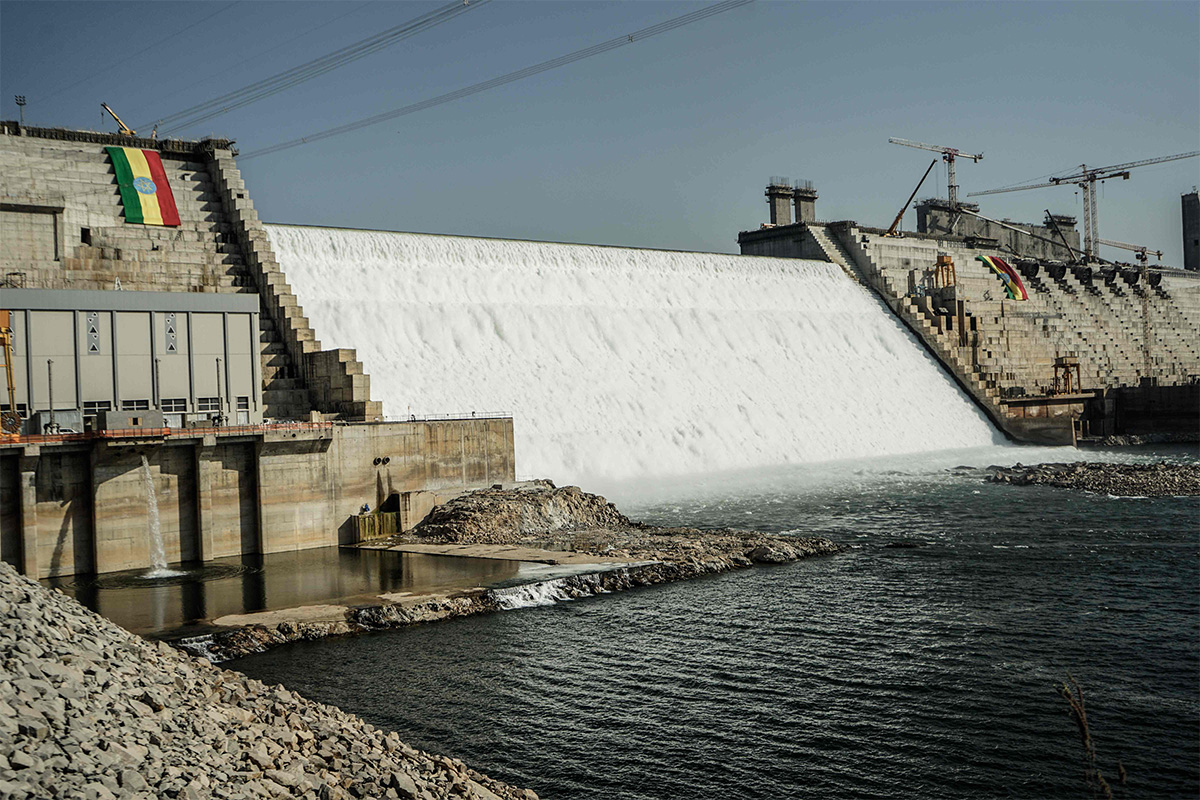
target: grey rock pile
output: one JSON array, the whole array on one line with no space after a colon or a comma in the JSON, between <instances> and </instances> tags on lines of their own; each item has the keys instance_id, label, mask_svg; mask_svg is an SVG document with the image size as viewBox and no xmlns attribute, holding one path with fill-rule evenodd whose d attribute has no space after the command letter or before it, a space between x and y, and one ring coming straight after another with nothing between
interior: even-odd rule
<instances>
[{"instance_id":1,"label":"grey rock pile","mask_svg":"<svg viewBox=\"0 0 1200 800\"><path fill-rule=\"evenodd\" d=\"M552 481L543 479L514 488L495 488L472 491L438 506L414 529L415 535L425 542L461 543L515 544L531 537L566 530L601 527L628 527L633 524L617 508L602 497L584 492L574 486L558 488Z\"/></svg>"},{"instance_id":2,"label":"grey rock pile","mask_svg":"<svg viewBox=\"0 0 1200 800\"><path fill-rule=\"evenodd\" d=\"M395 543L410 541L467 544L521 545L563 550L629 560L663 562L673 568L682 568L684 577L759 564L777 564L840 551L838 546L826 538L772 535L732 529L661 528L633 522L602 496L587 493L574 486L556 487L550 480L540 480L519 488L477 490L460 496L435 509L412 532L392 537Z\"/></svg>"},{"instance_id":3,"label":"grey rock pile","mask_svg":"<svg viewBox=\"0 0 1200 800\"><path fill-rule=\"evenodd\" d=\"M991 482L1019 485L1042 485L1083 490L1122 497L1139 496L1144 497L1200 495L1200 465L1165 462L1150 464L1120 464L1085 462L1069 463L1049 463L1025 466L1019 463L1010 468L990 466L986 479Z\"/></svg>"},{"instance_id":4,"label":"grey rock pile","mask_svg":"<svg viewBox=\"0 0 1200 800\"><path fill-rule=\"evenodd\" d=\"M456 760L421 752L354 716L191 657L164 644L145 641L94 614L58 592L51 592L0 562L0 797L16 800L66 798L90 800L182 798L186 800L291 797L318 800L357 798L536 800L536 794L489 779Z\"/></svg>"}]
</instances>

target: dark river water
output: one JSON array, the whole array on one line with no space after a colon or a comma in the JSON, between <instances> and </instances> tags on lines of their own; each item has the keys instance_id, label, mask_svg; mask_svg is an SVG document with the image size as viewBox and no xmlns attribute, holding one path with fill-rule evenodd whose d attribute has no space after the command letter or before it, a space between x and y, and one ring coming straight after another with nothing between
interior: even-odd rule
<instances>
[{"instance_id":1,"label":"dark river water","mask_svg":"<svg viewBox=\"0 0 1200 800\"><path fill-rule=\"evenodd\" d=\"M1129 775L1117 798L1197 797L1200 789L1200 505L1196 498L1124 499L1044 488L986 484L977 471L947 469L959 463L979 467L1001 459L989 451L884 464L794 468L657 487L655 495L615 492L623 508L644 521L819 533L851 547L836 556L357 638L295 644L226 665L359 714L419 747L460 757L484 773L536 790L542 798L1037 798L1088 798L1078 732L1055 686L1071 675L1083 687L1099 768L1115 783L1120 761ZM1195 451L1174 450L1170 457L1194 460ZM922 547L886 547L903 539Z\"/></svg>"}]
</instances>

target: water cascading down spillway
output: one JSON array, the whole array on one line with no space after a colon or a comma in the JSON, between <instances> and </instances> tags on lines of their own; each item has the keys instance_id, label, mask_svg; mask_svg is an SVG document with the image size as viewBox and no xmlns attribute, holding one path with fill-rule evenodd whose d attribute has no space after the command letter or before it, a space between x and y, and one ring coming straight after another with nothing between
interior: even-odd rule
<instances>
[{"instance_id":1,"label":"water cascading down spillway","mask_svg":"<svg viewBox=\"0 0 1200 800\"><path fill-rule=\"evenodd\" d=\"M141 473L146 494L149 549L151 568L139 577L146 578L165 578L184 574L168 568L162 536L158 505L152 474L147 457L144 454L141 458Z\"/></svg>"},{"instance_id":2,"label":"water cascading down spillway","mask_svg":"<svg viewBox=\"0 0 1200 800\"><path fill-rule=\"evenodd\" d=\"M513 413L518 474L575 482L678 475L999 444L1003 438L911 335L876 298L832 264L813 261L271 225L267 227L279 260L324 347L356 348L377 398L392 419L428 413L504 411Z\"/></svg>"}]
</instances>

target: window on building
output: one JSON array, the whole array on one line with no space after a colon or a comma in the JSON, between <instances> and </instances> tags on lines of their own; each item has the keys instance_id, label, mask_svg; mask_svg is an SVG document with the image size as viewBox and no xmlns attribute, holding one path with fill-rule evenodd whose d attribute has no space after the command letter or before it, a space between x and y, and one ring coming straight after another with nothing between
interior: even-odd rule
<instances>
[{"instance_id":1,"label":"window on building","mask_svg":"<svg viewBox=\"0 0 1200 800\"><path fill-rule=\"evenodd\" d=\"M121 411L144 411L149 410L150 406L149 401L144 399L140 399L138 400L122 400L121 407Z\"/></svg>"},{"instance_id":2,"label":"window on building","mask_svg":"<svg viewBox=\"0 0 1200 800\"><path fill-rule=\"evenodd\" d=\"M111 410L111 402L106 400L104 401L84 401L84 416L97 416L101 412L106 412Z\"/></svg>"},{"instance_id":3,"label":"window on building","mask_svg":"<svg viewBox=\"0 0 1200 800\"><path fill-rule=\"evenodd\" d=\"M247 396L238 396L236 402L236 406L237 410L249 410L250 406L250 398Z\"/></svg>"},{"instance_id":4,"label":"window on building","mask_svg":"<svg viewBox=\"0 0 1200 800\"><path fill-rule=\"evenodd\" d=\"M81 243L90 246L92 243L92 237L90 228L86 227L81 227L80 239Z\"/></svg>"},{"instance_id":5,"label":"window on building","mask_svg":"<svg viewBox=\"0 0 1200 800\"><path fill-rule=\"evenodd\" d=\"M187 401L183 398L171 398L161 400L161 410L165 413L179 413L186 412L187 408Z\"/></svg>"},{"instance_id":6,"label":"window on building","mask_svg":"<svg viewBox=\"0 0 1200 800\"><path fill-rule=\"evenodd\" d=\"M220 402L218 397L202 397L197 399L197 410L201 412L210 411L220 411Z\"/></svg>"},{"instance_id":7,"label":"window on building","mask_svg":"<svg viewBox=\"0 0 1200 800\"><path fill-rule=\"evenodd\" d=\"M26 404L16 404L16 413L23 419L27 418ZM6 412L10 410L10 406L7 404L0 404L0 412Z\"/></svg>"}]
</instances>

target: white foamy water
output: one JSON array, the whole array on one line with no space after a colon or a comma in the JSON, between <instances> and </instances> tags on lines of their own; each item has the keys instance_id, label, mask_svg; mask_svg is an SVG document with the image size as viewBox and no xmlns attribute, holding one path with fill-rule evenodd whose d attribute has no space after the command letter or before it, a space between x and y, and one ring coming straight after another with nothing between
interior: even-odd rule
<instances>
[{"instance_id":1,"label":"white foamy water","mask_svg":"<svg viewBox=\"0 0 1200 800\"><path fill-rule=\"evenodd\" d=\"M168 569L162 536L158 505L152 475L147 458L144 454L141 458L141 470L144 488L146 493L148 534L151 569L141 576L145 578L156 578L176 576L184 573Z\"/></svg>"},{"instance_id":2,"label":"white foamy water","mask_svg":"<svg viewBox=\"0 0 1200 800\"><path fill-rule=\"evenodd\" d=\"M267 225L276 253L323 347L354 347L389 418L456 412L507 411L514 415L518 474L576 482L687 474L983 446L1003 441L987 420L881 303L832 264L811 261Z\"/></svg>"},{"instance_id":3,"label":"white foamy water","mask_svg":"<svg viewBox=\"0 0 1200 800\"><path fill-rule=\"evenodd\" d=\"M550 605L570 599L570 595L565 590L567 579L561 578L535 583L501 589L492 590L492 595L497 601L502 610L512 610L523 608Z\"/></svg>"}]
</instances>

